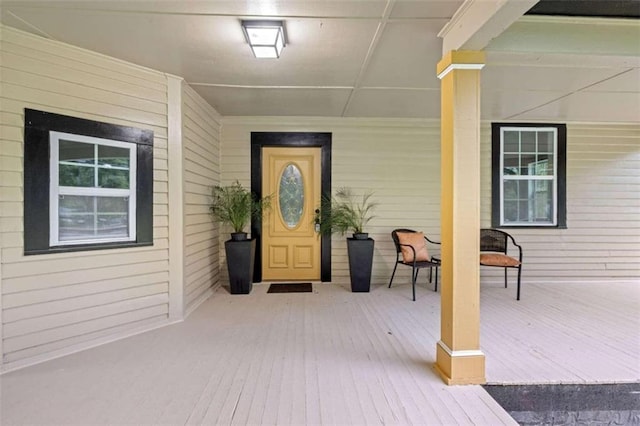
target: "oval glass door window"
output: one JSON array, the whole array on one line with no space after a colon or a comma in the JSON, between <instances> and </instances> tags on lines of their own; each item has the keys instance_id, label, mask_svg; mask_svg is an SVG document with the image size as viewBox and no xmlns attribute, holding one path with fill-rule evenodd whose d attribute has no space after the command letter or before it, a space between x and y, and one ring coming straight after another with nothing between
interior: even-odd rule
<instances>
[{"instance_id":1,"label":"oval glass door window","mask_svg":"<svg viewBox=\"0 0 640 426\"><path fill-rule=\"evenodd\" d=\"M292 228L296 227L299 223L302 217L304 204L304 188L303 181L300 169L295 164L288 164L283 170L279 186L279 206L282 218L287 227Z\"/></svg>"}]
</instances>

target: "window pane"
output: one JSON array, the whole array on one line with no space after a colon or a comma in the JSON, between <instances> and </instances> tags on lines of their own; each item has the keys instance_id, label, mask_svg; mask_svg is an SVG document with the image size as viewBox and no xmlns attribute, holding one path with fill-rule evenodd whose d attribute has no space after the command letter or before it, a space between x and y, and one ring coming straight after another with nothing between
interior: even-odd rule
<instances>
[{"instance_id":1,"label":"window pane","mask_svg":"<svg viewBox=\"0 0 640 426\"><path fill-rule=\"evenodd\" d=\"M548 155L544 154L542 155L538 155L538 161L537 161L531 165L531 171L530 175L539 176L553 176L553 162L547 157L552 157Z\"/></svg>"},{"instance_id":2,"label":"window pane","mask_svg":"<svg viewBox=\"0 0 640 426\"><path fill-rule=\"evenodd\" d=\"M518 212L518 201L504 201L504 223L512 223L517 222Z\"/></svg>"},{"instance_id":3,"label":"window pane","mask_svg":"<svg viewBox=\"0 0 640 426\"><path fill-rule=\"evenodd\" d=\"M129 189L129 171L127 170L110 169L106 168L101 168L98 170L99 186L102 188L110 188L125 189Z\"/></svg>"},{"instance_id":4,"label":"window pane","mask_svg":"<svg viewBox=\"0 0 640 426\"><path fill-rule=\"evenodd\" d=\"M505 201L511 200L527 199L529 181L525 180L508 180L504 182L504 197Z\"/></svg>"},{"instance_id":5,"label":"window pane","mask_svg":"<svg viewBox=\"0 0 640 426\"><path fill-rule=\"evenodd\" d=\"M516 153L520 151L519 142L519 138L520 132L516 131L504 131L504 152L514 152Z\"/></svg>"},{"instance_id":6,"label":"window pane","mask_svg":"<svg viewBox=\"0 0 640 426\"><path fill-rule=\"evenodd\" d=\"M528 176L534 176L539 175L539 171L545 170L544 165L536 161L537 156L533 155L523 155L522 161L525 162L525 167L523 167L522 174Z\"/></svg>"},{"instance_id":7,"label":"window pane","mask_svg":"<svg viewBox=\"0 0 640 426\"><path fill-rule=\"evenodd\" d=\"M71 162L85 164L95 164L95 154L94 145L89 143L76 142L65 140L59 140L59 161L64 162Z\"/></svg>"},{"instance_id":8,"label":"window pane","mask_svg":"<svg viewBox=\"0 0 640 426\"><path fill-rule=\"evenodd\" d=\"M127 237L129 233L128 226L128 214L122 214L120 215L98 215L98 219L97 238L106 238Z\"/></svg>"},{"instance_id":9,"label":"window pane","mask_svg":"<svg viewBox=\"0 0 640 426\"><path fill-rule=\"evenodd\" d=\"M504 154L504 164L503 173L505 176L514 175L519 175L519 168L520 154Z\"/></svg>"},{"instance_id":10,"label":"window pane","mask_svg":"<svg viewBox=\"0 0 640 426\"><path fill-rule=\"evenodd\" d=\"M282 217L287 227L292 228L298 225L303 214L304 200L304 187L301 172L294 164L290 164L285 167L280 180L279 191L279 205Z\"/></svg>"},{"instance_id":11,"label":"window pane","mask_svg":"<svg viewBox=\"0 0 640 426\"><path fill-rule=\"evenodd\" d=\"M504 217L505 223L529 223L531 224L552 223L553 213L553 181L549 180L533 180L505 181L503 190L504 198Z\"/></svg>"},{"instance_id":12,"label":"window pane","mask_svg":"<svg viewBox=\"0 0 640 426\"><path fill-rule=\"evenodd\" d=\"M65 241L92 238L94 234L94 197L80 196L70 196L60 196L59 201L59 241Z\"/></svg>"},{"instance_id":13,"label":"window pane","mask_svg":"<svg viewBox=\"0 0 640 426\"><path fill-rule=\"evenodd\" d=\"M127 237L129 234L129 223L128 219L129 201L128 197L97 197L97 210L98 214L97 227L97 236L101 238Z\"/></svg>"},{"instance_id":14,"label":"window pane","mask_svg":"<svg viewBox=\"0 0 640 426\"><path fill-rule=\"evenodd\" d=\"M505 223L524 222L528 221L528 199L529 181L525 180L508 180L504 182L503 194L504 192L504 217Z\"/></svg>"},{"instance_id":15,"label":"window pane","mask_svg":"<svg viewBox=\"0 0 640 426\"><path fill-rule=\"evenodd\" d=\"M129 236L129 223L128 219L129 199L124 197L66 196L59 197L59 241L68 241L92 239L104 239L125 237Z\"/></svg>"},{"instance_id":16,"label":"window pane","mask_svg":"<svg viewBox=\"0 0 640 426\"><path fill-rule=\"evenodd\" d=\"M517 199L519 194L518 185L519 181L515 180L506 180L508 181L504 181L504 183L503 192L505 201Z\"/></svg>"},{"instance_id":17,"label":"window pane","mask_svg":"<svg viewBox=\"0 0 640 426\"><path fill-rule=\"evenodd\" d=\"M533 222L540 223L552 223L553 219L553 190L552 181L548 180L539 180L532 183L531 206L531 218Z\"/></svg>"},{"instance_id":18,"label":"window pane","mask_svg":"<svg viewBox=\"0 0 640 426\"><path fill-rule=\"evenodd\" d=\"M110 146L100 145L98 147L98 164L107 166L129 168L129 156L130 150L125 148L114 147Z\"/></svg>"},{"instance_id":19,"label":"window pane","mask_svg":"<svg viewBox=\"0 0 640 426\"><path fill-rule=\"evenodd\" d=\"M59 186L80 187L94 187L95 185L94 167L80 166L61 164L59 166Z\"/></svg>"},{"instance_id":20,"label":"window pane","mask_svg":"<svg viewBox=\"0 0 640 426\"><path fill-rule=\"evenodd\" d=\"M553 136L554 136L553 132L538 132L538 153L553 153L554 149L554 143Z\"/></svg>"},{"instance_id":21,"label":"window pane","mask_svg":"<svg viewBox=\"0 0 640 426\"><path fill-rule=\"evenodd\" d=\"M521 134L521 151L524 153L536 153L536 132L528 131L522 131Z\"/></svg>"},{"instance_id":22,"label":"window pane","mask_svg":"<svg viewBox=\"0 0 640 426\"><path fill-rule=\"evenodd\" d=\"M128 212L128 197L98 197L97 200L99 213L124 213Z\"/></svg>"}]
</instances>

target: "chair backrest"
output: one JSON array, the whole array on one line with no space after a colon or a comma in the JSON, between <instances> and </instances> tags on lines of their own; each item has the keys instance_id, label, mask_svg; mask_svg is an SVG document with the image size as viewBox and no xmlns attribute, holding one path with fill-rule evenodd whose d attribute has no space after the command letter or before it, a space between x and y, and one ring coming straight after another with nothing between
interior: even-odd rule
<instances>
[{"instance_id":1,"label":"chair backrest","mask_svg":"<svg viewBox=\"0 0 640 426\"><path fill-rule=\"evenodd\" d=\"M507 238L511 236L503 231L498 230L494 229L481 229L480 236L480 252L500 252L506 254L507 252Z\"/></svg>"},{"instance_id":2,"label":"chair backrest","mask_svg":"<svg viewBox=\"0 0 640 426\"><path fill-rule=\"evenodd\" d=\"M417 232L417 231L409 229L400 228L398 229L394 229L391 233L391 235L395 245L397 253L401 253L401 249L397 233L402 232L413 233Z\"/></svg>"}]
</instances>

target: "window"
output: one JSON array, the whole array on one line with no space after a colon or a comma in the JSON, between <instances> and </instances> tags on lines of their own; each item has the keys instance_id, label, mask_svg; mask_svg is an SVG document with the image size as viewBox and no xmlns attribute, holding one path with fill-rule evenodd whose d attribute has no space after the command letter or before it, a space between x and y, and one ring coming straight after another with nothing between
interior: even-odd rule
<instances>
[{"instance_id":1,"label":"window","mask_svg":"<svg viewBox=\"0 0 640 426\"><path fill-rule=\"evenodd\" d=\"M492 227L566 227L566 126L555 124L540 124L492 123Z\"/></svg>"},{"instance_id":2,"label":"window","mask_svg":"<svg viewBox=\"0 0 640 426\"><path fill-rule=\"evenodd\" d=\"M24 231L25 254L31 254L143 245L152 245L153 199L152 132L138 129L25 109L25 227Z\"/></svg>"},{"instance_id":3,"label":"window","mask_svg":"<svg viewBox=\"0 0 640 426\"><path fill-rule=\"evenodd\" d=\"M134 144L59 132L50 132L50 246L101 242L130 241L135 240L135 185L136 150Z\"/></svg>"}]
</instances>

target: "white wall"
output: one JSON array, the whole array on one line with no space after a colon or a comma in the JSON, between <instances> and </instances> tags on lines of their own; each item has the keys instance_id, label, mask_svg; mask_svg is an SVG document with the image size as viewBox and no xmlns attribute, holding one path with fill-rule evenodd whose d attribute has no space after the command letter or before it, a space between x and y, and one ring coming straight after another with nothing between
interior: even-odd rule
<instances>
[{"instance_id":1,"label":"white wall","mask_svg":"<svg viewBox=\"0 0 640 426\"><path fill-rule=\"evenodd\" d=\"M226 184L238 179L246 187L250 187L250 135L252 131L287 131L332 132L332 185L334 190L342 186L348 186L358 193L373 190L373 198L380 203L367 230L375 241L372 284L388 284L395 260L395 250L389 233L395 228L404 227L422 230L430 236L439 237L440 195L439 122L414 120L303 118L249 118L227 117L223 119L222 138L222 181ZM334 282L349 283L349 275L345 236L335 235L332 240L332 278ZM402 268L399 273L398 281L409 280L409 268Z\"/></svg>"},{"instance_id":2,"label":"white wall","mask_svg":"<svg viewBox=\"0 0 640 426\"><path fill-rule=\"evenodd\" d=\"M220 115L210 106L188 85L184 84L182 100L183 122L182 121L184 204L184 296L187 313L191 311L212 294L212 290L219 286L219 250L218 225L210 219L209 210L211 187L220 182Z\"/></svg>"},{"instance_id":3,"label":"white wall","mask_svg":"<svg viewBox=\"0 0 640 426\"><path fill-rule=\"evenodd\" d=\"M630 280L640 281L640 125L596 124L567 123L567 229L513 229L509 231L524 248L523 282L551 282L597 280L601 281ZM482 226L491 227L491 130L488 124L482 130ZM499 268L481 268L482 277L491 277L499 281L504 278Z\"/></svg>"},{"instance_id":4,"label":"white wall","mask_svg":"<svg viewBox=\"0 0 640 426\"><path fill-rule=\"evenodd\" d=\"M373 190L380 205L369 230L376 242L374 258L373 284L387 284L395 258L389 232L398 226L423 230L430 236L439 237L440 195L440 150L439 123L415 120L346 119L273 117L255 118L228 117L223 119L222 144L222 181L227 184L237 178L248 187L250 183L250 132L255 131L308 131L333 132L333 188L351 185L356 191ZM589 280L640 280L640 130L640 126L568 123L567 196L567 229L515 229L509 230L524 247L523 282L553 282ZM491 144L490 123L484 123L482 131L481 225L491 227ZM334 282L348 282L348 267L344 237L333 236L332 275ZM499 268L481 268L482 285L502 285L503 273ZM400 280L409 281L408 268L403 268Z\"/></svg>"},{"instance_id":5,"label":"white wall","mask_svg":"<svg viewBox=\"0 0 640 426\"><path fill-rule=\"evenodd\" d=\"M0 32L2 37L0 64L0 203L1 294L3 370L76 350L168 323L168 246L167 77L160 73L57 42L51 41L2 26ZM154 243L149 247L23 256L23 147L24 107L88 119L152 130L154 134Z\"/></svg>"}]
</instances>

